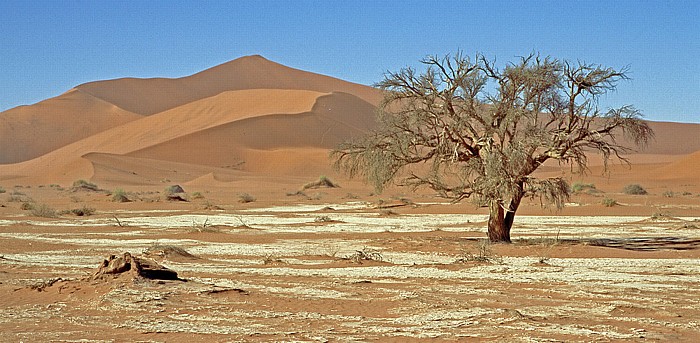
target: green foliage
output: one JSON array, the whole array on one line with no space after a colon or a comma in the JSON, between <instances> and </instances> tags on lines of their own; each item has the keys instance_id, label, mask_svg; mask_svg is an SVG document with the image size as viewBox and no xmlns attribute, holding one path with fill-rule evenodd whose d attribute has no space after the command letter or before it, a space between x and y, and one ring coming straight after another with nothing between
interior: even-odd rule
<instances>
[{"instance_id":1,"label":"green foliage","mask_svg":"<svg viewBox=\"0 0 700 343\"><path fill-rule=\"evenodd\" d=\"M617 205L618 205L617 201L614 199L606 197L602 200L602 204L606 207L613 207Z\"/></svg>"},{"instance_id":2,"label":"green foliage","mask_svg":"<svg viewBox=\"0 0 700 343\"><path fill-rule=\"evenodd\" d=\"M116 188L112 193L112 201L115 202L121 202L121 203L125 202L129 202L131 201L128 197L126 192L122 189L120 188Z\"/></svg>"},{"instance_id":3,"label":"green foliage","mask_svg":"<svg viewBox=\"0 0 700 343\"><path fill-rule=\"evenodd\" d=\"M469 198L478 206L489 205L491 218L498 216L500 220L489 221L489 237L494 240L511 241L500 233L509 232L512 221L502 219L514 215L524 197L539 197L543 204L553 204L560 208L568 201L571 189L562 177L541 179L531 175L548 160L572 165L577 172L586 171L590 153L600 153L606 169L609 161L618 158L625 162L623 155L631 150L621 142L629 142L633 145L645 145L653 136L653 131L633 106L607 110L598 109L598 98L616 88L618 82L627 78L626 69L618 70L594 64L576 63L532 54L500 68L484 56L477 54L473 59L460 53L444 57L430 56L421 61L424 67L420 70L408 67L388 74L377 86L385 91L378 118L378 128L364 137L343 143L331 153L336 168L345 172L351 177L362 177L379 191L392 184L414 188L428 187L442 196L458 201ZM617 139L623 135L629 140Z\"/></svg>"},{"instance_id":4,"label":"green foliage","mask_svg":"<svg viewBox=\"0 0 700 343\"><path fill-rule=\"evenodd\" d=\"M571 189L573 193L583 193L592 194L598 192L595 185L591 183L586 183L576 182L572 185Z\"/></svg>"},{"instance_id":5,"label":"green foliage","mask_svg":"<svg viewBox=\"0 0 700 343\"><path fill-rule=\"evenodd\" d=\"M626 185L623 189L623 193L630 195L645 195L649 193L640 185L638 184L629 184L631 185Z\"/></svg>"}]
</instances>

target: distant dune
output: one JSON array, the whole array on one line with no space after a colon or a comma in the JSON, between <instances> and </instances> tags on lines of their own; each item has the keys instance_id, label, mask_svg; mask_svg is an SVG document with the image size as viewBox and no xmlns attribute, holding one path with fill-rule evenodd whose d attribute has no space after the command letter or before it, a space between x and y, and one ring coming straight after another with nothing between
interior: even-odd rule
<instances>
[{"instance_id":1,"label":"distant dune","mask_svg":"<svg viewBox=\"0 0 700 343\"><path fill-rule=\"evenodd\" d=\"M13 163L23 161L43 155L61 147L104 130L109 129L134 120L142 118L142 116L122 109L110 103L75 89L73 89L57 97L45 100L34 105L17 107L0 113L0 164Z\"/></svg>"},{"instance_id":2,"label":"distant dune","mask_svg":"<svg viewBox=\"0 0 700 343\"><path fill-rule=\"evenodd\" d=\"M190 76L174 79L141 79L127 78L86 83L59 96L28 106L19 107L0 113L0 180L33 183L69 182L79 178L98 180L114 184L135 185L157 184L163 180L200 184L264 177L274 180L290 176L311 178L332 173L327 153L340 142L363 134L375 127L375 112L382 93L377 89L287 67L255 55L231 61ZM624 177L660 180L700 180L700 124L650 122L657 136L649 146L629 156L634 169L623 173ZM549 165L541 172L555 174L563 170L561 166ZM599 160L592 156L591 164L596 171Z\"/></svg>"}]
</instances>

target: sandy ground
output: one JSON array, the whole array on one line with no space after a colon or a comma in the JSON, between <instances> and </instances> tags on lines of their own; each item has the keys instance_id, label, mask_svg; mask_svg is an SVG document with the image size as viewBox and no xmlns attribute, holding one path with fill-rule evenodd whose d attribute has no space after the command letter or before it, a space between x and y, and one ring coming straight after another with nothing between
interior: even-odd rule
<instances>
[{"instance_id":1,"label":"sandy ground","mask_svg":"<svg viewBox=\"0 0 700 343\"><path fill-rule=\"evenodd\" d=\"M73 192L53 186L7 189L0 203L0 288L0 342L105 342L134 341L157 342L272 341L302 342L409 341L437 340L442 341L697 341L700 335L700 196L691 194L675 197L614 195L624 204L610 209L598 205L599 195L579 195L562 213L539 209L536 203L527 204L514 229L512 245L491 245L484 243L486 214L466 204L453 205L432 197L378 200L377 196L347 196L348 189L322 189L316 199L280 195L245 204L236 202L233 193L212 190L187 202L166 202L158 190L139 192L140 201L115 204L105 192ZM97 280L89 279L104 258L126 252L155 259L178 273L183 281L152 281L124 276ZM22 201L8 201L17 192L60 210L92 205L97 211L91 216L60 215L56 218L35 217L21 208ZM620 207L633 215L619 215Z\"/></svg>"}]
</instances>

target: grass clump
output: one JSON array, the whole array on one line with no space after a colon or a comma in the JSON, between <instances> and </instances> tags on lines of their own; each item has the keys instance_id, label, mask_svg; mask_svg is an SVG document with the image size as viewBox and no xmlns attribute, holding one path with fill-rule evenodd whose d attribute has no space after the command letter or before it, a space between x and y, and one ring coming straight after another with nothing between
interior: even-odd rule
<instances>
[{"instance_id":1,"label":"grass clump","mask_svg":"<svg viewBox=\"0 0 700 343\"><path fill-rule=\"evenodd\" d=\"M606 207L613 207L619 204L618 203L615 199L614 199L606 197L602 200L602 204Z\"/></svg>"},{"instance_id":2,"label":"grass clump","mask_svg":"<svg viewBox=\"0 0 700 343\"><path fill-rule=\"evenodd\" d=\"M58 214L56 210L52 208L45 204L42 204L34 206L33 207L30 211L31 215L37 217L54 218L58 216Z\"/></svg>"},{"instance_id":3,"label":"grass clump","mask_svg":"<svg viewBox=\"0 0 700 343\"><path fill-rule=\"evenodd\" d=\"M112 201L114 202L118 202L122 203L125 202L129 202L131 201L128 197L126 192L122 189L118 188L113 191L112 192Z\"/></svg>"},{"instance_id":4,"label":"grass clump","mask_svg":"<svg viewBox=\"0 0 700 343\"><path fill-rule=\"evenodd\" d=\"M196 192L192 193L192 199L204 199L204 195L200 192Z\"/></svg>"},{"instance_id":5,"label":"grass clump","mask_svg":"<svg viewBox=\"0 0 700 343\"><path fill-rule=\"evenodd\" d=\"M598 191L595 185L591 183L589 183L575 182L571 187L571 191L574 193L583 193L590 194L597 193Z\"/></svg>"},{"instance_id":6,"label":"grass clump","mask_svg":"<svg viewBox=\"0 0 700 343\"><path fill-rule=\"evenodd\" d=\"M325 176L320 176L318 180L316 181L305 184L303 187L304 190L308 189L327 188L336 188L341 187Z\"/></svg>"},{"instance_id":7,"label":"grass clump","mask_svg":"<svg viewBox=\"0 0 700 343\"><path fill-rule=\"evenodd\" d=\"M0 185L0 194L4 193L7 191L2 187Z\"/></svg>"},{"instance_id":8,"label":"grass clump","mask_svg":"<svg viewBox=\"0 0 700 343\"><path fill-rule=\"evenodd\" d=\"M645 195L649 193L640 185L638 184L631 184L629 185L628 185L623 188L623 192L628 195Z\"/></svg>"},{"instance_id":9,"label":"grass clump","mask_svg":"<svg viewBox=\"0 0 700 343\"><path fill-rule=\"evenodd\" d=\"M34 204L30 202L23 202L20 207L21 210L26 210L24 211L31 210L34 208Z\"/></svg>"},{"instance_id":10,"label":"grass clump","mask_svg":"<svg viewBox=\"0 0 700 343\"><path fill-rule=\"evenodd\" d=\"M475 253L468 251L454 262L459 263L498 263L498 264L502 263L502 259L494 254L491 248L491 243L487 240L479 240Z\"/></svg>"},{"instance_id":11,"label":"grass clump","mask_svg":"<svg viewBox=\"0 0 700 343\"><path fill-rule=\"evenodd\" d=\"M247 193L243 193L238 196L238 200L241 203L246 203L255 202L256 200L256 198L251 195Z\"/></svg>"},{"instance_id":12,"label":"grass clump","mask_svg":"<svg viewBox=\"0 0 700 343\"><path fill-rule=\"evenodd\" d=\"M95 184L82 179L73 182L72 189L74 191L82 190L93 191L100 191L99 187Z\"/></svg>"}]
</instances>

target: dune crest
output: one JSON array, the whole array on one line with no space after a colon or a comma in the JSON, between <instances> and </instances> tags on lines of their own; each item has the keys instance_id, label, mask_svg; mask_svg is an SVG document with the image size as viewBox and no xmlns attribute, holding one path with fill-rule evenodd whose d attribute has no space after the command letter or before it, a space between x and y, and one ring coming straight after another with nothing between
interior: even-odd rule
<instances>
[{"instance_id":1,"label":"dune crest","mask_svg":"<svg viewBox=\"0 0 700 343\"><path fill-rule=\"evenodd\" d=\"M129 78L92 82L80 85L77 88L129 111L145 115L150 115L180 106L187 103L213 96L226 91L249 89L295 89L322 92L332 92L336 91L354 94L366 101L376 104L380 99L380 92L373 88L322 75L290 68L268 60L261 56L256 55L239 58L189 76L174 79L164 78L151 78L147 79Z\"/></svg>"}]
</instances>

